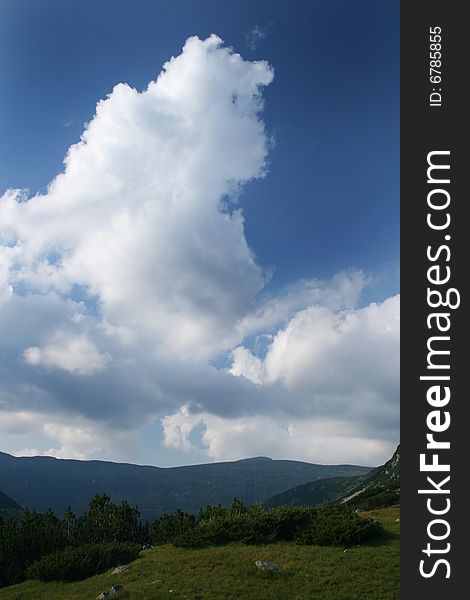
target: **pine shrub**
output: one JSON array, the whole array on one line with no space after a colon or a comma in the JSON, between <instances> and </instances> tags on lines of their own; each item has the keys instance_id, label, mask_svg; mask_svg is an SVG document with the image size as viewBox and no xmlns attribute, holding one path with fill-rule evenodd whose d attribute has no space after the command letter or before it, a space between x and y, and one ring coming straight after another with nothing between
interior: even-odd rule
<instances>
[{"instance_id":1,"label":"pine shrub","mask_svg":"<svg viewBox=\"0 0 470 600\"><path fill-rule=\"evenodd\" d=\"M371 519L360 517L347 507L326 505L317 509L315 517L311 519L306 527L301 530L295 538L296 542L307 545L348 546L358 544L364 541L368 538L381 532L381 526Z\"/></svg>"},{"instance_id":2,"label":"pine shrub","mask_svg":"<svg viewBox=\"0 0 470 600\"><path fill-rule=\"evenodd\" d=\"M135 560L139 554L140 546L132 543L112 542L99 544L88 544L77 547L68 547L62 550L47 555L30 565L27 571L27 578L32 579L38 579L42 581L77 581L104 572L112 567Z\"/></svg>"}]
</instances>

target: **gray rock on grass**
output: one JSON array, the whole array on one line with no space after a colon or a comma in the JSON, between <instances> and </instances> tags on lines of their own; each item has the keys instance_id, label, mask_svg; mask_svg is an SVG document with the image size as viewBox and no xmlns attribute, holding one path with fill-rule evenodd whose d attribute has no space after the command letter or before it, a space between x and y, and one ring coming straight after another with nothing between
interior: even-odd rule
<instances>
[{"instance_id":1,"label":"gray rock on grass","mask_svg":"<svg viewBox=\"0 0 470 600\"><path fill-rule=\"evenodd\" d=\"M256 562L255 560L255 565L260 569L266 571L270 571L279 570L280 566L276 563L271 562L267 561L257 560Z\"/></svg>"},{"instance_id":2,"label":"gray rock on grass","mask_svg":"<svg viewBox=\"0 0 470 600\"><path fill-rule=\"evenodd\" d=\"M104 600L104 599L112 597L124 592L125 591L123 586L121 585L113 585L110 590L104 591L98 596L96 600Z\"/></svg>"},{"instance_id":3,"label":"gray rock on grass","mask_svg":"<svg viewBox=\"0 0 470 600\"><path fill-rule=\"evenodd\" d=\"M128 570L129 569L129 565L121 565L117 567L112 571L112 575L115 575L120 574Z\"/></svg>"}]
</instances>

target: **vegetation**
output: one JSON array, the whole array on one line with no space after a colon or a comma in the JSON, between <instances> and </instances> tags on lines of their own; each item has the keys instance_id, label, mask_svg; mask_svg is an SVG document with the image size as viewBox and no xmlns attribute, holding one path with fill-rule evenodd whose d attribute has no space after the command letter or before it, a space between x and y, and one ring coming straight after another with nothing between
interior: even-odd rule
<instances>
[{"instance_id":1,"label":"vegetation","mask_svg":"<svg viewBox=\"0 0 470 600\"><path fill-rule=\"evenodd\" d=\"M125 500L118 505L111 502L109 496L97 496L91 500L88 512L77 518L69 508L61 519L50 510L43 514L33 511L25 510L19 519L0 519L0 587L24 580L29 566L43 557L70 547L76 548L91 543L100 544L112 542L128 542L142 545L148 538L148 527L140 522L138 509L130 507Z\"/></svg>"},{"instance_id":2,"label":"vegetation","mask_svg":"<svg viewBox=\"0 0 470 600\"><path fill-rule=\"evenodd\" d=\"M243 600L251 598L258 600L311 600L316 598L326 600L399 600L399 535L398 508L389 508L366 513L365 517L378 519L387 532L387 536L369 540L367 544L350 547L346 553L343 547L304 546L289 542L257 546L238 543L192 550L167 544L143 551L126 572L115 577L109 572L78 582L70 583L29 581L3 589L0 593L2 600L81 600L95 597L115 584L123 585L131 600ZM275 572L262 572L254 566L256 559L277 562L281 568Z\"/></svg>"},{"instance_id":3,"label":"vegetation","mask_svg":"<svg viewBox=\"0 0 470 600\"><path fill-rule=\"evenodd\" d=\"M396 490L384 489L379 486L370 486L363 491L348 502L348 506L360 508L365 511L386 507L399 504L400 500L400 490Z\"/></svg>"},{"instance_id":4,"label":"vegetation","mask_svg":"<svg viewBox=\"0 0 470 600\"><path fill-rule=\"evenodd\" d=\"M263 504L268 508L286 505L303 506L315 506L327 502L333 502L347 495L353 493L362 482L364 478L360 477L338 477L313 481L307 483L293 488L267 499Z\"/></svg>"},{"instance_id":5,"label":"vegetation","mask_svg":"<svg viewBox=\"0 0 470 600\"><path fill-rule=\"evenodd\" d=\"M185 548L200 548L237 542L248 544L264 544L285 541L313 545L348 545L361 542L380 532L377 524L369 519L361 518L346 507L324 506L315 508L303 507L283 507L267 510L257 503L248 508L239 500L234 500L229 509L219 505L202 509L197 517L179 510L165 515L145 525L140 522L138 510L124 501L117 505L107 496L96 496L90 501L88 512L77 518L69 508L61 519L49 511L45 515L26 510L20 519L0 522L0 584L4 586L24 580L28 576L47 580L55 578L69 580L89 576L107 568L115 558L121 543L160 545L170 543Z\"/></svg>"},{"instance_id":6,"label":"vegetation","mask_svg":"<svg viewBox=\"0 0 470 600\"><path fill-rule=\"evenodd\" d=\"M285 505L306 506L314 506L326 502L346 503L353 508L361 508L365 510L390 506L399 502L400 494L400 446L398 446L392 458L383 465L372 470L368 474L350 477L337 477L312 481L293 488L267 499L264 504L269 508Z\"/></svg>"},{"instance_id":7,"label":"vegetation","mask_svg":"<svg viewBox=\"0 0 470 600\"><path fill-rule=\"evenodd\" d=\"M76 547L69 547L45 556L38 561L32 563L28 568L26 573L28 579L37 579L43 581L75 581L87 578L93 575L102 573L112 567L135 560L142 548L137 544L112 542L104 544L89 544Z\"/></svg>"},{"instance_id":8,"label":"vegetation","mask_svg":"<svg viewBox=\"0 0 470 600\"><path fill-rule=\"evenodd\" d=\"M17 517L21 515L22 509L20 505L7 495L0 491L0 518L4 518Z\"/></svg>"},{"instance_id":9,"label":"vegetation","mask_svg":"<svg viewBox=\"0 0 470 600\"><path fill-rule=\"evenodd\" d=\"M381 600L398 598L398 507L367 512L354 510L354 506L371 507L394 503L399 497L399 448L392 459L369 475L357 477L355 486L347 488L350 495L318 506L297 506L293 504L270 508L256 502L248 506L236 498L229 507L219 504L201 509L197 515L180 510L165 513L152 521L142 522L138 510L125 501L115 504L108 495L96 495L89 503L88 510L77 517L69 507L61 517L49 510L43 514L27 509L12 517L0 518L0 583L2 599L71 600L93 592L84 579L92 586L99 583L105 589L126 584L125 596L132 592L132 598L188 598L209 600L219 598L309 598L342 599L367 598ZM258 571L253 565L256 559L278 562L281 567L273 572ZM104 574L111 566L132 562L130 573ZM147 582L151 568L158 573L159 579ZM208 587L210 579L218 573L219 579L212 579L219 587L215 590ZM350 554L357 558L353 577ZM28 578L36 580L14 585Z\"/></svg>"},{"instance_id":10,"label":"vegetation","mask_svg":"<svg viewBox=\"0 0 470 600\"><path fill-rule=\"evenodd\" d=\"M331 545L348 545L361 542L380 533L380 527L373 520L361 518L346 507L334 507L326 505L318 508L298 507L281 507L267 511L258 504L247 509L240 501L235 500L230 508L211 507L201 512L197 521L172 540L174 545L189 548L199 548L215 545L221 545L233 542L242 542L246 544L263 544L284 541L292 541L302 544Z\"/></svg>"}]
</instances>

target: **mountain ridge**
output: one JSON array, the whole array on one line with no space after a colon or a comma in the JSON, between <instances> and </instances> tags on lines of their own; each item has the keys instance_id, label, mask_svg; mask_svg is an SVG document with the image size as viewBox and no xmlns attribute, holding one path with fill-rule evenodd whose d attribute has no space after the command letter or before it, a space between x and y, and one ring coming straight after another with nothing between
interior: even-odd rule
<instances>
[{"instance_id":1,"label":"mountain ridge","mask_svg":"<svg viewBox=\"0 0 470 600\"><path fill-rule=\"evenodd\" d=\"M126 500L133 506L138 506L144 519L154 518L165 512L172 512L178 508L190 512L195 512L209 504L229 505L235 496L247 504L264 501L269 497L308 481L333 477L364 474L370 471L370 467L351 465L321 465L299 461L275 460L265 457L256 457L226 462L174 467L158 467L106 461L84 461L41 456L33 457L16 457L0 452L0 485L5 493L17 499L23 506L33 508L42 512L49 508L62 515L69 505L78 514L86 510L89 500L96 494L106 493L115 501Z\"/></svg>"}]
</instances>

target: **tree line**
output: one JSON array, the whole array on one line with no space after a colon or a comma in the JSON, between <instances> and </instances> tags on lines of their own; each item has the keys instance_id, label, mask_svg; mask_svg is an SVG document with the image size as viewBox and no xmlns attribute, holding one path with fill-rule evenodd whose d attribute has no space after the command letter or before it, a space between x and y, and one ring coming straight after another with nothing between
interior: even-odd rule
<instances>
[{"instance_id":1,"label":"tree line","mask_svg":"<svg viewBox=\"0 0 470 600\"><path fill-rule=\"evenodd\" d=\"M50 510L42 514L32 510L24 510L20 518L0 519L0 587L20 582L35 573L42 573L50 579L67 572L69 581L76 557L81 556L87 565L84 573L93 574L94 565L109 566L121 556L123 552L131 555L152 545L171 543L186 548L197 548L234 542L254 544L288 541L301 544L336 545L348 545L360 543L368 537L381 532L377 522L359 516L345 506L323 505L319 507L286 506L268 509L257 503L247 508L242 501L235 499L230 507L210 506L202 509L195 515L178 510L164 514L151 522L142 522L138 508L132 507L125 500L116 505L108 495L97 495L90 501L88 511L77 517L69 507L62 517L57 516Z\"/></svg>"}]
</instances>

